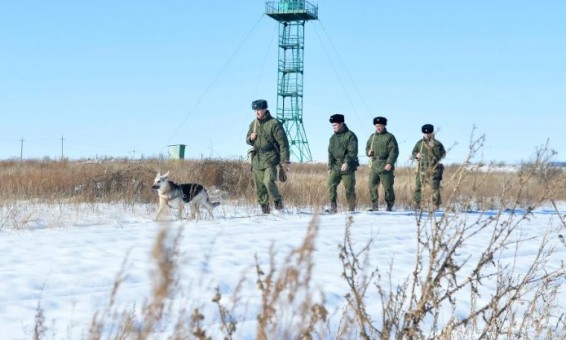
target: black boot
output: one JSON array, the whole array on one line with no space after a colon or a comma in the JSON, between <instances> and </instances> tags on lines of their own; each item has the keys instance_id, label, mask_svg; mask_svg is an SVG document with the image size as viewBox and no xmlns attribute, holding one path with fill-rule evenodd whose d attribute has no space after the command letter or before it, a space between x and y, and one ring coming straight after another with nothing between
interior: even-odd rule
<instances>
[{"instance_id":1,"label":"black boot","mask_svg":"<svg viewBox=\"0 0 566 340\"><path fill-rule=\"evenodd\" d=\"M261 205L262 213L265 214L270 214L270 208L269 204L263 204Z\"/></svg>"},{"instance_id":2,"label":"black boot","mask_svg":"<svg viewBox=\"0 0 566 340\"><path fill-rule=\"evenodd\" d=\"M331 202L330 207L330 208L325 211L332 214L335 214L337 211L337 203L335 202Z\"/></svg>"},{"instance_id":3,"label":"black boot","mask_svg":"<svg viewBox=\"0 0 566 340\"><path fill-rule=\"evenodd\" d=\"M282 210L284 208L283 205L281 198L280 200L278 200L274 201L275 205L275 209L278 210Z\"/></svg>"},{"instance_id":4,"label":"black boot","mask_svg":"<svg viewBox=\"0 0 566 340\"><path fill-rule=\"evenodd\" d=\"M372 201L372 205L370 209L368 210L371 211L378 211L378 202L376 201Z\"/></svg>"},{"instance_id":5,"label":"black boot","mask_svg":"<svg viewBox=\"0 0 566 340\"><path fill-rule=\"evenodd\" d=\"M386 209L386 211L392 211L393 204L389 204L388 202Z\"/></svg>"},{"instance_id":6,"label":"black boot","mask_svg":"<svg viewBox=\"0 0 566 340\"><path fill-rule=\"evenodd\" d=\"M354 212L355 210L357 201L356 198L351 198L353 199L348 200L348 211L350 212Z\"/></svg>"}]
</instances>

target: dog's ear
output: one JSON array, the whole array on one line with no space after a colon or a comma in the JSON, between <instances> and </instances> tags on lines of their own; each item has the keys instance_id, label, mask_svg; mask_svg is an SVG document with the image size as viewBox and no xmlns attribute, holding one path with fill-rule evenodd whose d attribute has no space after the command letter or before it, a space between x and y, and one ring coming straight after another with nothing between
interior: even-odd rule
<instances>
[{"instance_id":1,"label":"dog's ear","mask_svg":"<svg viewBox=\"0 0 566 340\"><path fill-rule=\"evenodd\" d=\"M161 171L159 170L156 175L156 177L160 177L161 175Z\"/></svg>"},{"instance_id":2,"label":"dog's ear","mask_svg":"<svg viewBox=\"0 0 566 340\"><path fill-rule=\"evenodd\" d=\"M163 177L168 177L169 175L169 171L168 171L163 175L161 176Z\"/></svg>"}]
</instances>

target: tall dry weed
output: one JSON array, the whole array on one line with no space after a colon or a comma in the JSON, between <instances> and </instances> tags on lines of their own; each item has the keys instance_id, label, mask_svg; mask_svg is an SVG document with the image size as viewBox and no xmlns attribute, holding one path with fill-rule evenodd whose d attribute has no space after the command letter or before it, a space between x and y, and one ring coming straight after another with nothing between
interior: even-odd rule
<instances>
[{"instance_id":1,"label":"tall dry weed","mask_svg":"<svg viewBox=\"0 0 566 340\"><path fill-rule=\"evenodd\" d=\"M561 286L566 278L566 268L564 264L552 268L545 266L556 253L558 230L549 230L538 243L538 252L524 271L516 268L521 246L534 240L520 232L520 225L531 217L533 210L546 202L554 202L557 187L564 187L562 183L557 182L541 187L537 183L539 170L546 166L548 150L543 148L536 155L529 170L517 173L512 190L507 182L500 184L499 196L494 202L499 209L495 215L478 214L476 219L471 219L465 212L481 197L482 187L476 176L469 183L465 167L458 168L450 180L454 186L447 205L464 209L455 209L453 214L435 215L431 192L425 193L428 203L416 220L417 231L416 256L412 273L401 282L393 282L390 275L380 274L394 271L393 267L360 266L370 244L354 250L347 232L341 254L346 279L351 291L347 298L349 308L344 319L353 321L357 332L364 338L427 338L450 339L463 337L492 339L503 338L561 338L565 333L564 307L556 303ZM480 233L489 235L489 242L476 254L462 256L462 252ZM375 302L381 306L382 321L372 320L364 310ZM468 292L471 304L469 310L465 312L455 304L462 292ZM371 281L375 285L380 300L370 301L365 295ZM515 250L511 258L501 255L511 249ZM495 283L495 290L486 290L486 283ZM530 189L534 186L538 188L535 195ZM480 212L488 209L480 206ZM559 230L566 228L564 222Z\"/></svg>"},{"instance_id":2,"label":"tall dry weed","mask_svg":"<svg viewBox=\"0 0 566 340\"><path fill-rule=\"evenodd\" d=\"M261 307L257 324L257 338L262 340L278 338L287 339L304 339L325 338L326 333L323 327L327 319L328 313L322 302L322 297L317 298L317 294L311 286L312 274L314 264L313 255L315 248L315 242L319 228L316 216L310 222L303 243L289 253L279 269L275 263L276 255L271 248L268 270L264 271L256 258L257 285L261 293Z\"/></svg>"}]
</instances>

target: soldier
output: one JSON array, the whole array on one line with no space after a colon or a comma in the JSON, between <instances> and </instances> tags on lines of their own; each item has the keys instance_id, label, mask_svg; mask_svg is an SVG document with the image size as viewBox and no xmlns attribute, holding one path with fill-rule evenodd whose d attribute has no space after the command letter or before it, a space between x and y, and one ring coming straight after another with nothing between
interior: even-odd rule
<instances>
[{"instance_id":1,"label":"soldier","mask_svg":"<svg viewBox=\"0 0 566 340\"><path fill-rule=\"evenodd\" d=\"M330 138L328 150L328 197L331 205L328 212L333 213L337 213L337 186L342 180L344 184L349 211L354 211L356 204L355 181L355 172L359 165L358 156L358 140L355 134L349 130L344 120L344 115L340 114L334 114L329 119L334 133Z\"/></svg>"},{"instance_id":2,"label":"soldier","mask_svg":"<svg viewBox=\"0 0 566 340\"><path fill-rule=\"evenodd\" d=\"M376 132L370 136L366 144L366 153L369 158L369 164L370 168L369 177L369 192L372 205L370 211L378 211L379 189L380 182L384 189L384 199L386 203L386 210L391 211L395 202L394 181L394 174L395 164L399 154L398 144L394 135L387 131L387 118L379 116L372 119Z\"/></svg>"},{"instance_id":3,"label":"soldier","mask_svg":"<svg viewBox=\"0 0 566 340\"><path fill-rule=\"evenodd\" d=\"M432 191L432 199L435 209L438 209L441 203L440 183L443 174L444 166L438 162L445 157L446 153L445 149L442 143L435 139L434 126L430 124L424 124L421 129L423 134L423 138L417 142L413 149L412 154L413 158L417 160L416 187L414 197L417 209L420 208L422 197L422 188L423 184L429 184Z\"/></svg>"},{"instance_id":4,"label":"soldier","mask_svg":"<svg viewBox=\"0 0 566 340\"><path fill-rule=\"evenodd\" d=\"M255 110L256 118L250 124L246 139L246 142L253 147L251 151L252 177L258 203L259 203L264 214L270 214L269 197L274 201L275 209L279 211L283 209L283 204L282 197L276 184L277 172L277 166L288 166L290 157L288 140L282 124L277 120L272 117L268 109L268 105L266 100L260 99L252 102L252 110Z\"/></svg>"}]
</instances>

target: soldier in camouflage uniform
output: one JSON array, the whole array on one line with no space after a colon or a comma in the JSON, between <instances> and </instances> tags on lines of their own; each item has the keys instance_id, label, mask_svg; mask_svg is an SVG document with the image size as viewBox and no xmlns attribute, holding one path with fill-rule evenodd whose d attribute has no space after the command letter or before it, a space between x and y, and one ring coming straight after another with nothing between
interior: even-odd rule
<instances>
[{"instance_id":1,"label":"soldier in camouflage uniform","mask_svg":"<svg viewBox=\"0 0 566 340\"><path fill-rule=\"evenodd\" d=\"M442 143L435 139L433 125L429 124L424 124L421 129L423 134L423 138L417 142L413 149L412 154L413 158L417 160L416 186L414 198L417 208L420 208L422 197L422 188L424 184L429 184L432 191L432 202L437 210L441 203L440 183L443 173L444 166L438 162L445 157L446 153L445 149Z\"/></svg>"},{"instance_id":2,"label":"soldier in camouflage uniform","mask_svg":"<svg viewBox=\"0 0 566 340\"><path fill-rule=\"evenodd\" d=\"M336 114L331 116L329 120L332 125L334 133L330 138L328 150L328 197L331 205L329 211L331 213L337 213L337 186L342 180L344 184L349 211L354 211L356 206L355 179L355 172L359 165L358 156L358 140L355 134L349 130L347 126L344 122L344 116L340 114Z\"/></svg>"},{"instance_id":3,"label":"soldier in camouflage uniform","mask_svg":"<svg viewBox=\"0 0 566 340\"><path fill-rule=\"evenodd\" d=\"M277 166L286 166L290 163L289 144L287 137L282 124L270 114L266 100L260 99L252 102L252 110L254 110L257 118L252 121L247 132L246 142L254 148L251 151L252 176L258 202L264 214L270 214L269 197L274 201L275 210L279 210L283 209L283 204L282 197L276 184L277 172Z\"/></svg>"},{"instance_id":4,"label":"soldier in camouflage uniform","mask_svg":"<svg viewBox=\"0 0 566 340\"><path fill-rule=\"evenodd\" d=\"M386 210L391 211L395 202L394 181L394 176L395 164L399 155L399 151L398 144L394 135L387 131L387 118L378 116L373 119L373 123L375 127L376 132L370 136L366 144L366 153L370 161L369 183L369 190L372 206L370 211L378 211L379 189L380 182L384 189L384 199L386 203Z\"/></svg>"}]
</instances>

